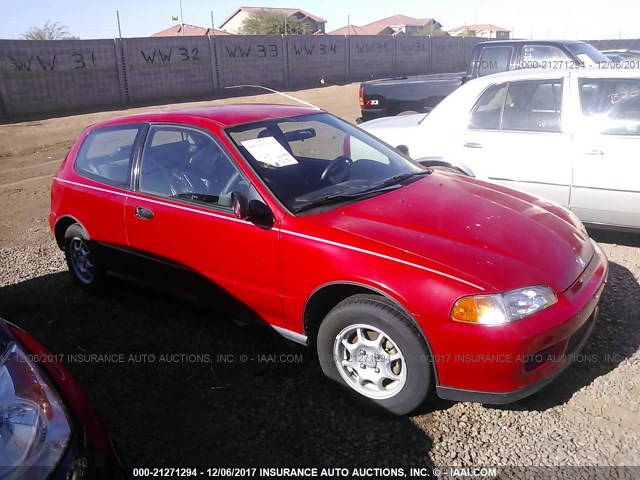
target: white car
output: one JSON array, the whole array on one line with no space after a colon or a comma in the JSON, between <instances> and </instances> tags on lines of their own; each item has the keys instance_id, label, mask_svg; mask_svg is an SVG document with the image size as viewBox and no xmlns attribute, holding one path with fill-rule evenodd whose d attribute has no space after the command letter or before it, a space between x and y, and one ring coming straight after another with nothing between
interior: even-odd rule
<instances>
[{"instance_id":1,"label":"white car","mask_svg":"<svg viewBox=\"0 0 640 480\"><path fill-rule=\"evenodd\" d=\"M525 70L505 72L476 79L462 86L445 99L429 114L385 118L363 123L360 127L394 146L404 145L413 159L427 157L460 172L550 199L572 210L584 223L593 227L640 230L640 70L609 70L600 68L582 69L565 70Z\"/></svg>"}]
</instances>

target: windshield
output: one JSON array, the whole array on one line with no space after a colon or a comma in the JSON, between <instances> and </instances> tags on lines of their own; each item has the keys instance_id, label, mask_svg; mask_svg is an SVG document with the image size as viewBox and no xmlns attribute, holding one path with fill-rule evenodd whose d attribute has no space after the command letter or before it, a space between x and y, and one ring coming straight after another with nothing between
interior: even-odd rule
<instances>
[{"instance_id":1,"label":"windshield","mask_svg":"<svg viewBox=\"0 0 640 480\"><path fill-rule=\"evenodd\" d=\"M579 60L583 62L585 66L596 66L600 64L605 64L610 61L607 57L590 44L586 43L577 43L566 46Z\"/></svg>"},{"instance_id":2,"label":"windshield","mask_svg":"<svg viewBox=\"0 0 640 480\"><path fill-rule=\"evenodd\" d=\"M291 211L298 212L317 206L356 200L397 188L408 181L412 180L429 171L359 129L327 113L320 113L310 115L273 119L228 128L226 132L240 152L278 199Z\"/></svg>"}]
</instances>

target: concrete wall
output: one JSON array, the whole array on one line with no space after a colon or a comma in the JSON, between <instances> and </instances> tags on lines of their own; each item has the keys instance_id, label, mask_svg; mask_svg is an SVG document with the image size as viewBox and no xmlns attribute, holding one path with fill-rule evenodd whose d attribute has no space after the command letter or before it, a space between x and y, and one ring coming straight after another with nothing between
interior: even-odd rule
<instances>
[{"instance_id":1,"label":"concrete wall","mask_svg":"<svg viewBox=\"0 0 640 480\"><path fill-rule=\"evenodd\" d=\"M301 35L287 37L286 45L288 62L287 63L287 84L293 86L319 86L321 79L330 84L346 83L348 79L347 58L348 58L346 37L334 36L320 36Z\"/></svg>"},{"instance_id":2,"label":"concrete wall","mask_svg":"<svg viewBox=\"0 0 640 480\"><path fill-rule=\"evenodd\" d=\"M589 40L588 42L592 44L595 47L600 50L619 49L627 49L640 50L640 39L631 40L627 39L622 39L618 40Z\"/></svg>"},{"instance_id":3,"label":"concrete wall","mask_svg":"<svg viewBox=\"0 0 640 480\"><path fill-rule=\"evenodd\" d=\"M349 80L362 80L392 76L395 74L395 36L346 36L349 54Z\"/></svg>"},{"instance_id":4,"label":"concrete wall","mask_svg":"<svg viewBox=\"0 0 640 480\"><path fill-rule=\"evenodd\" d=\"M464 58L463 37L434 37L432 48L432 72L437 73L456 72L466 70L466 58Z\"/></svg>"},{"instance_id":5,"label":"concrete wall","mask_svg":"<svg viewBox=\"0 0 640 480\"><path fill-rule=\"evenodd\" d=\"M411 75L418 73L426 73L432 71L432 42L430 37L420 36L401 36L396 38L395 43L395 74L399 76Z\"/></svg>"},{"instance_id":6,"label":"concrete wall","mask_svg":"<svg viewBox=\"0 0 640 480\"><path fill-rule=\"evenodd\" d=\"M14 40L0 40L0 122L59 114L181 99L211 98L245 92L225 90L227 86L246 84L262 85L280 89L293 89L319 85L323 79L326 85L393 76L464 71L473 46L483 39L458 37L380 36L276 36L163 37L103 40L34 41ZM640 49L640 40L606 40L590 42L600 49L629 48Z\"/></svg>"},{"instance_id":7,"label":"concrete wall","mask_svg":"<svg viewBox=\"0 0 640 480\"><path fill-rule=\"evenodd\" d=\"M135 103L163 99L197 98L203 96L211 96L215 93L214 80L214 72L209 39L204 37L162 37L122 39L121 43L128 88L128 101Z\"/></svg>"},{"instance_id":8,"label":"concrete wall","mask_svg":"<svg viewBox=\"0 0 640 480\"><path fill-rule=\"evenodd\" d=\"M1 88L0 93L2 97L0 110L6 117L36 115L87 107L97 107L122 104L125 100L122 96L121 91L116 43L112 40L18 41L6 41L0 41Z\"/></svg>"},{"instance_id":9,"label":"concrete wall","mask_svg":"<svg viewBox=\"0 0 640 480\"><path fill-rule=\"evenodd\" d=\"M217 70L218 88L221 89L227 86L244 84L259 85L278 88L285 87L286 74L285 70L286 54L283 37L278 35L260 36L238 35L240 36L220 36L211 39L214 49L214 55L217 61Z\"/></svg>"}]
</instances>

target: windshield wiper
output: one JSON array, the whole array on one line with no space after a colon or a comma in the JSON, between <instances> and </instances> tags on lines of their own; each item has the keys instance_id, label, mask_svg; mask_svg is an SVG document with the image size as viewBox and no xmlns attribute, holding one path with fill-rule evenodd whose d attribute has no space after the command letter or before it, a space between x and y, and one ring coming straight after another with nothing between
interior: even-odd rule
<instances>
[{"instance_id":1,"label":"windshield wiper","mask_svg":"<svg viewBox=\"0 0 640 480\"><path fill-rule=\"evenodd\" d=\"M391 185L387 185L385 189L379 186L374 189L366 190L361 192L350 194L335 194L323 196L313 200L299 207L291 209L295 213L297 213L324 205L354 200L377 195L385 191L394 189L400 186Z\"/></svg>"},{"instance_id":2,"label":"windshield wiper","mask_svg":"<svg viewBox=\"0 0 640 480\"><path fill-rule=\"evenodd\" d=\"M400 187L399 183L415 176L429 175L432 170L421 170L421 171L396 175L379 184L372 188L359 192L351 194L335 194L323 196L313 200L299 207L291 209L295 213L297 213L314 208L319 206L364 198L377 195L386 191L393 190Z\"/></svg>"},{"instance_id":3,"label":"windshield wiper","mask_svg":"<svg viewBox=\"0 0 640 480\"><path fill-rule=\"evenodd\" d=\"M397 184L412 177L417 176L421 176L430 174L433 172L427 169L416 172L399 174L392 177L386 180L380 184L376 186L371 189L367 190L367 192L377 191L386 187Z\"/></svg>"}]
</instances>

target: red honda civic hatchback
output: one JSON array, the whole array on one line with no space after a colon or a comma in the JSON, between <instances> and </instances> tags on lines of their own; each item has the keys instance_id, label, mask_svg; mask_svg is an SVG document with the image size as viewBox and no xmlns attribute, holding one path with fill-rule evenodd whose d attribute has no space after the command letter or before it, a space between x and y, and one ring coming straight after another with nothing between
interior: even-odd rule
<instances>
[{"instance_id":1,"label":"red honda civic hatchback","mask_svg":"<svg viewBox=\"0 0 640 480\"><path fill-rule=\"evenodd\" d=\"M251 104L141 114L103 122L87 128L73 146L53 180L50 225L76 282L88 290L98 289L109 274L204 298L220 308L264 321L289 340L316 347L323 373L360 397L394 414L407 414L421 405L433 387L441 398L488 403L508 403L542 389L568 365L591 334L608 271L606 256L571 212L542 199L463 176L432 171L352 125L321 110L308 107Z\"/></svg>"}]
</instances>

